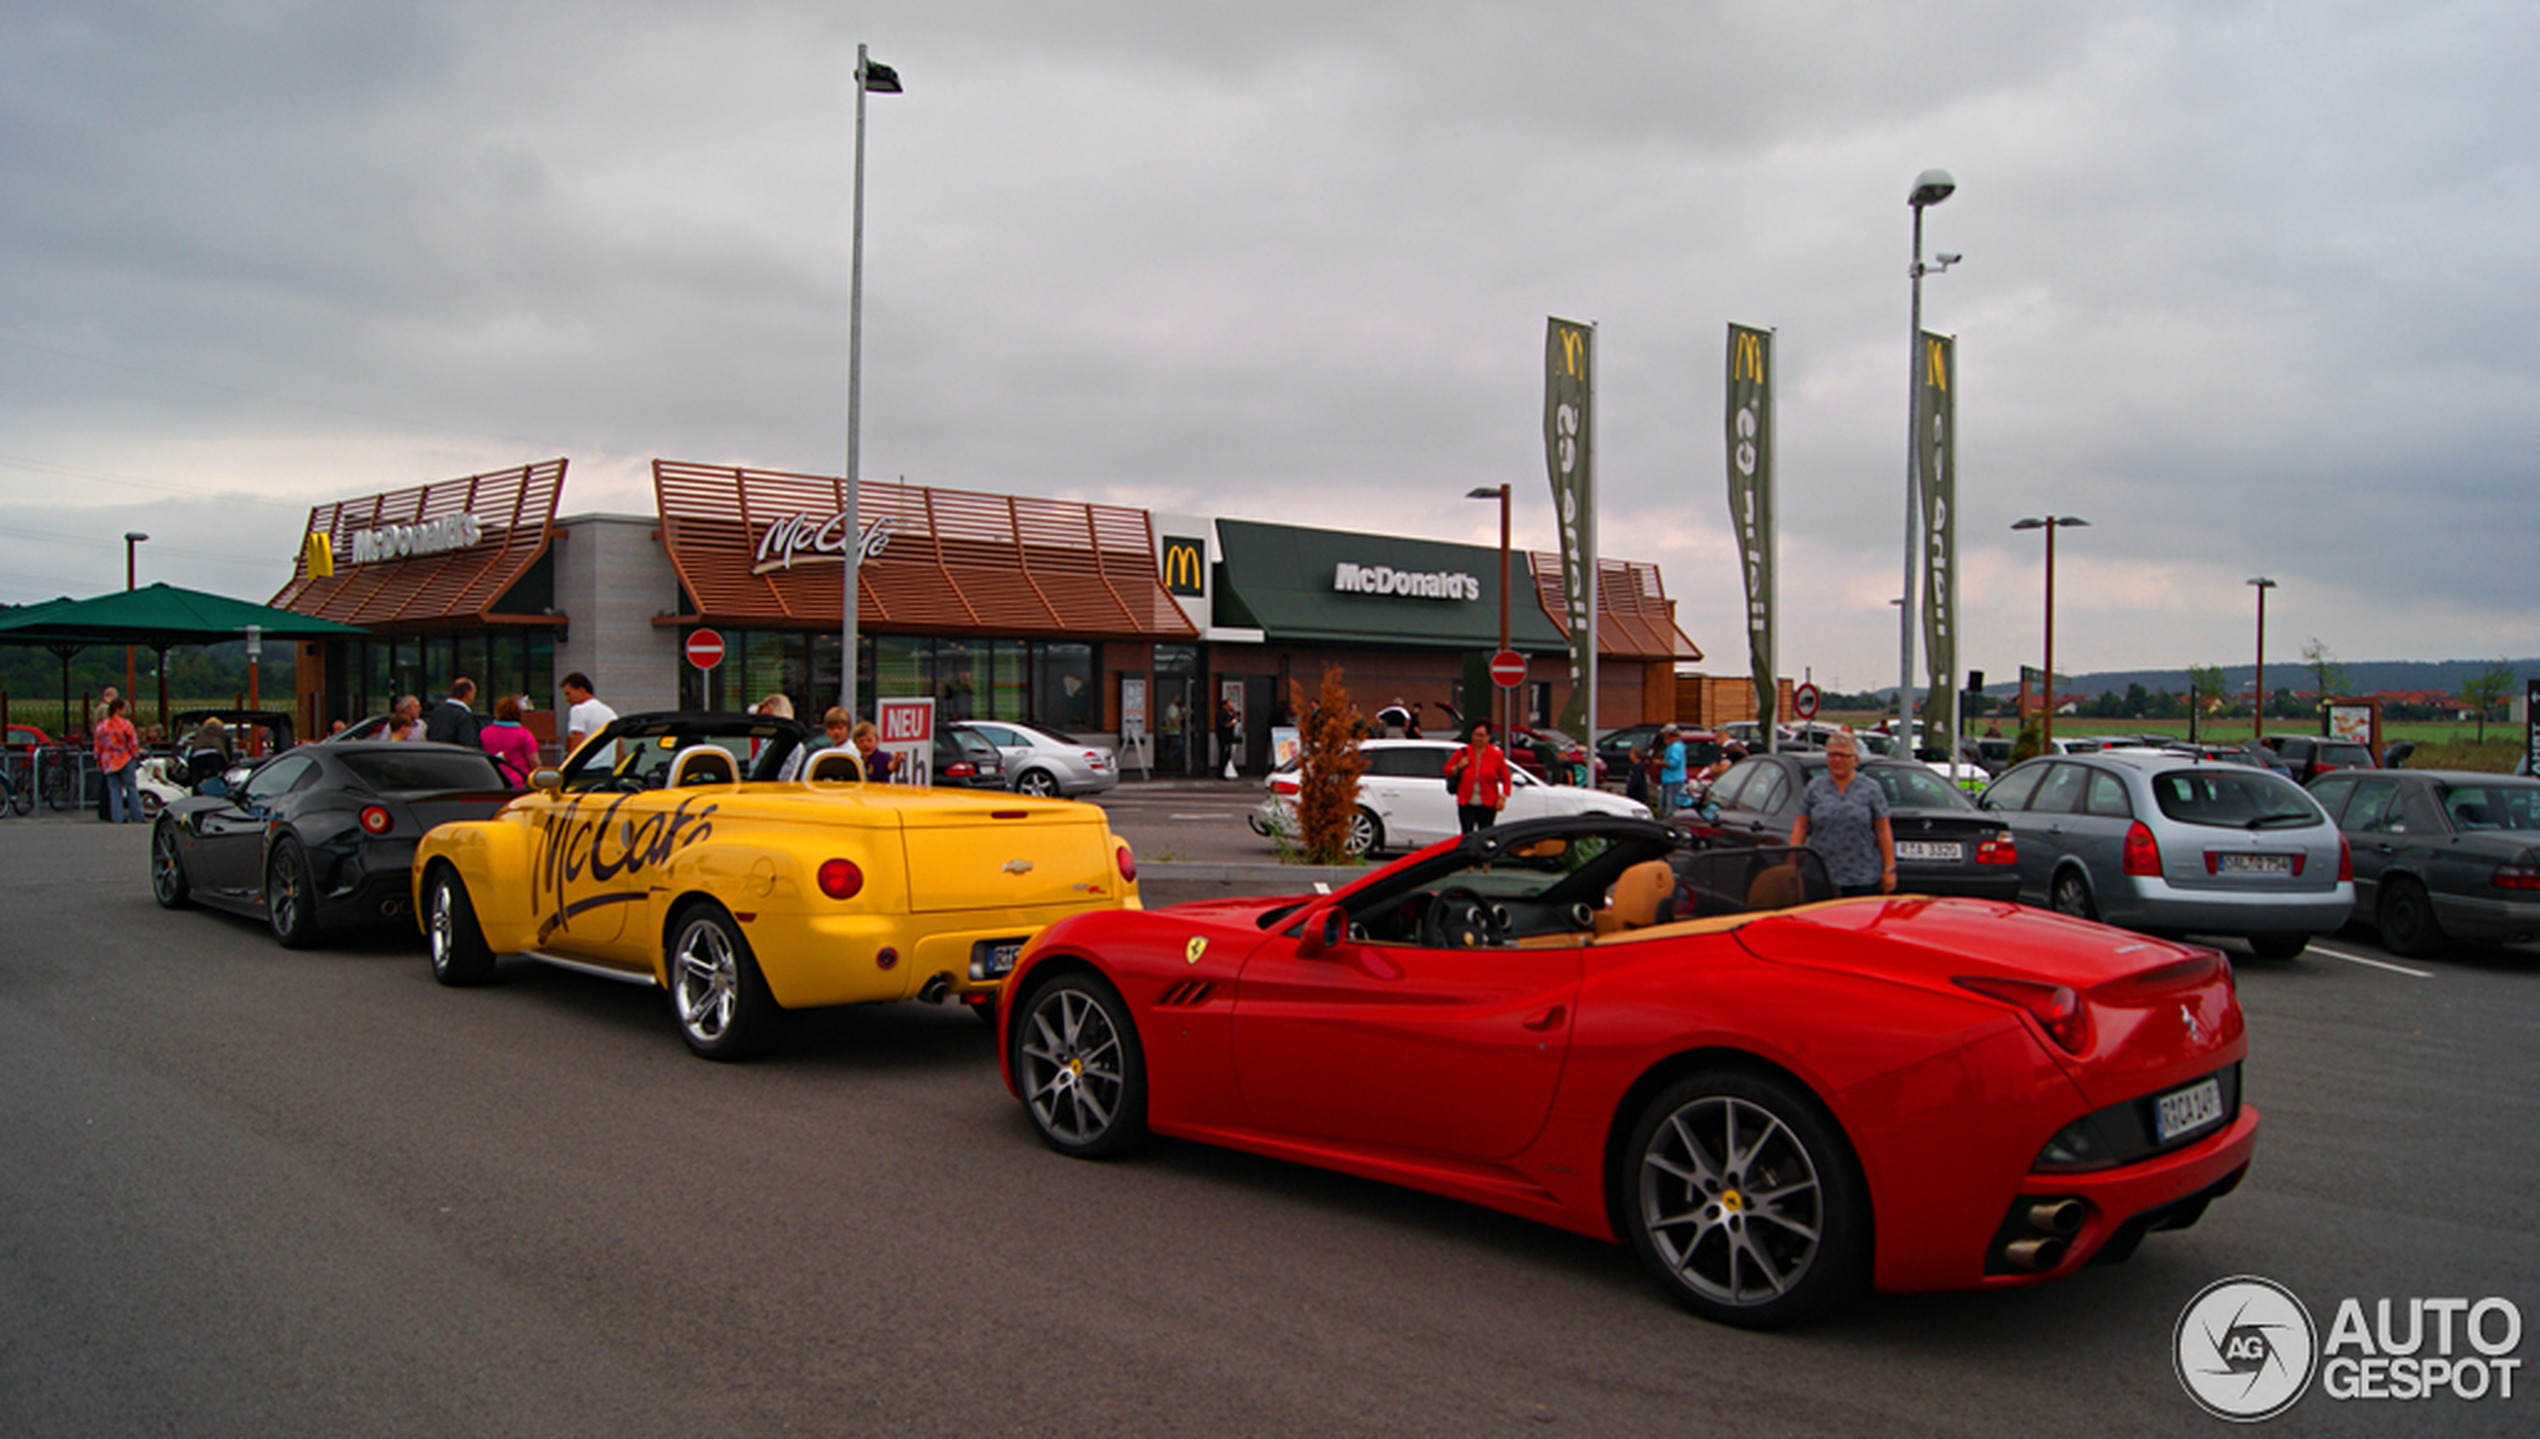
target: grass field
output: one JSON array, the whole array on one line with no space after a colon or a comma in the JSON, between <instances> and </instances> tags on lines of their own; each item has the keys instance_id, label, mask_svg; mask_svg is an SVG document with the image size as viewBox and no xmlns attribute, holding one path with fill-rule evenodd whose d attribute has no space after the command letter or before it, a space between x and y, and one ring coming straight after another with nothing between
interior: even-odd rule
<instances>
[{"instance_id":1,"label":"grass field","mask_svg":"<svg viewBox=\"0 0 2540 1439\"><path fill-rule=\"evenodd\" d=\"M2410 768L2510 772L2521 755L2521 729L2510 722L2490 722L2480 743L2476 724L2445 721L2383 724L2383 745L2412 740L2418 747L2406 762ZM2102 734L2166 734L2184 740L2189 729L2186 720L2111 720L2058 717L2054 731L2062 737ZM2198 737L2206 742L2245 743L2253 737L2252 722L2245 719L2201 722ZM1874 727L1884 716L1873 713L1820 716L1863 728ZM2317 733L2298 721L2270 720L2267 728L2274 733ZM1984 721L1974 724L1973 733L1984 733ZM2002 732L2014 733L2007 721Z\"/></svg>"}]
</instances>

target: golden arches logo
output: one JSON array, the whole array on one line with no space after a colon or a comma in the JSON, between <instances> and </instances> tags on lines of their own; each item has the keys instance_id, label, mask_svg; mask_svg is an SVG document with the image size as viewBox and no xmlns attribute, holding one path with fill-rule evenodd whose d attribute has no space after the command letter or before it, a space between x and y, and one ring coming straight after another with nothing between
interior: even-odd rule
<instances>
[{"instance_id":1,"label":"golden arches logo","mask_svg":"<svg viewBox=\"0 0 2540 1439\"><path fill-rule=\"evenodd\" d=\"M1927 358L1926 362L1927 382L1932 388L1946 392L1948 388L1948 348L1946 340L1938 337L1926 337Z\"/></svg>"},{"instance_id":2,"label":"golden arches logo","mask_svg":"<svg viewBox=\"0 0 2540 1439\"><path fill-rule=\"evenodd\" d=\"M1178 595L1195 596L1205 593L1205 548L1199 540L1166 538L1162 553L1162 579L1167 592Z\"/></svg>"},{"instance_id":3,"label":"golden arches logo","mask_svg":"<svg viewBox=\"0 0 2540 1439\"><path fill-rule=\"evenodd\" d=\"M309 577L313 579L333 578L334 572L333 552L331 534L323 531L310 531L304 538L304 564Z\"/></svg>"},{"instance_id":4,"label":"golden arches logo","mask_svg":"<svg viewBox=\"0 0 2540 1439\"><path fill-rule=\"evenodd\" d=\"M1731 377L1733 381L1750 380L1759 384L1766 383L1763 343L1763 336L1753 331L1738 330L1733 332L1733 344L1731 364Z\"/></svg>"},{"instance_id":5,"label":"golden arches logo","mask_svg":"<svg viewBox=\"0 0 2540 1439\"><path fill-rule=\"evenodd\" d=\"M1563 325L1556 331L1562 350L1561 365L1564 373L1573 378L1580 377L1584 372L1585 332L1579 329Z\"/></svg>"}]
</instances>

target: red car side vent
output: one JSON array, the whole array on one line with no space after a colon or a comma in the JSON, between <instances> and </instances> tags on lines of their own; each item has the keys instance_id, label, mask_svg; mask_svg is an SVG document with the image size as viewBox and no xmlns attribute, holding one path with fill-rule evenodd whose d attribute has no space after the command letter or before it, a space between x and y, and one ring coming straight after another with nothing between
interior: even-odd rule
<instances>
[{"instance_id":1,"label":"red car side vent","mask_svg":"<svg viewBox=\"0 0 2540 1439\"><path fill-rule=\"evenodd\" d=\"M1156 999L1156 1007L1195 1007L1206 1002L1215 988L1212 981L1186 980L1167 987Z\"/></svg>"}]
</instances>

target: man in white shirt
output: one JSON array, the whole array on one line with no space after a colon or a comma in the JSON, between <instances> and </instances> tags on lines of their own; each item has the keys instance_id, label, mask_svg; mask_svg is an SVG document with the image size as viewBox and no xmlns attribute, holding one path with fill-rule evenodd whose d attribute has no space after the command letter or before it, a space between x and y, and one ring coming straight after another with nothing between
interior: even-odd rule
<instances>
[{"instance_id":1,"label":"man in white shirt","mask_svg":"<svg viewBox=\"0 0 2540 1439\"><path fill-rule=\"evenodd\" d=\"M564 677L560 686L569 706L565 726L564 754L569 757L587 738L603 729L617 718L616 712L597 698L587 675L576 671Z\"/></svg>"}]
</instances>

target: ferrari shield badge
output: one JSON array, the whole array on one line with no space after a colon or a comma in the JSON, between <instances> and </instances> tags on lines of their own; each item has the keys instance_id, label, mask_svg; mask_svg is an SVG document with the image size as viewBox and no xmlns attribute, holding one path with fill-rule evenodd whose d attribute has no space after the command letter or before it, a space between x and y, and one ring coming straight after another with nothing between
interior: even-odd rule
<instances>
[{"instance_id":1,"label":"ferrari shield badge","mask_svg":"<svg viewBox=\"0 0 2540 1439\"><path fill-rule=\"evenodd\" d=\"M1198 963L1207 948L1207 939L1203 937L1194 937L1187 942L1185 953L1186 963L1194 965Z\"/></svg>"}]
</instances>

